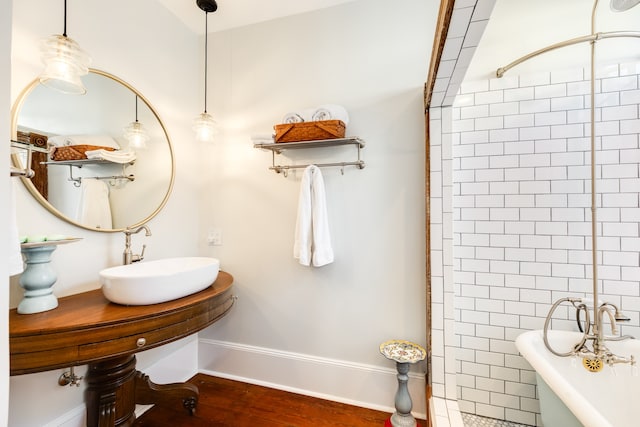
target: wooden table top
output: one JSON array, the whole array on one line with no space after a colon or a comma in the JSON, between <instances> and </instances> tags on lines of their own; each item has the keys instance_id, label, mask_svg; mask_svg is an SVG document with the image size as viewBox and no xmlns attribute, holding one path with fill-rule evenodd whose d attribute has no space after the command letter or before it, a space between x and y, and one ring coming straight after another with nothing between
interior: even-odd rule
<instances>
[{"instance_id":1,"label":"wooden table top","mask_svg":"<svg viewBox=\"0 0 640 427\"><path fill-rule=\"evenodd\" d=\"M33 314L18 314L15 308L9 312L9 330L11 365L11 375L48 370L56 367L76 365L110 357L110 348L114 356L146 350L186 336L196 332L213 323L228 312L233 304L231 289L234 278L228 273L220 271L214 284L202 291L179 299L152 305L130 306L116 304L107 300L100 289L60 298L58 307L49 311ZM145 338L146 345L136 347L135 340L139 337Z\"/></svg>"}]
</instances>

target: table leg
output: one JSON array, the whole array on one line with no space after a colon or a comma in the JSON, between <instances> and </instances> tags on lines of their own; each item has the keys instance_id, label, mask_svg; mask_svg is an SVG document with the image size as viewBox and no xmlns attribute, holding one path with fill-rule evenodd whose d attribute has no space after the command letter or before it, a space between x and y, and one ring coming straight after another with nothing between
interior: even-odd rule
<instances>
[{"instance_id":1,"label":"table leg","mask_svg":"<svg viewBox=\"0 0 640 427\"><path fill-rule=\"evenodd\" d=\"M169 406L179 403L193 415L198 399L198 389L195 385L187 383L179 383L160 385L153 383L148 376L135 370L136 362L135 356L129 355L109 359L105 361L90 364L86 377L88 385L86 392L87 420L87 427L132 427L136 419L135 408L136 404L157 404L163 406Z\"/></svg>"},{"instance_id":2,"label":"table leg","mask_svg":"<svg viewBox=\"0 0 640 427\"><path fill-rule=\"evenodd\" d=\"M136 375L136 385L135 392L137 404L157 404L163 406L169 406L181 401L184 408L188 410L192 416L195 412L195 408L197 404L199 392L197 386L189 383L177 383L162 385L155 384L150 380L149 376L138 371Z\"/></svg>"},{"instance_id":3,"label":"table leg","mask_svg":"<svg viewBox=\"0 0 640 427\"><path fill-rule=\"evenodd\" d=\"M87 427L131 427L135 421L135 371L136 360L134 355L128 355L114 358L104 361L90 364L86 377L88 385L85 393L87 410Z\"/></svg>"}]
</instances>

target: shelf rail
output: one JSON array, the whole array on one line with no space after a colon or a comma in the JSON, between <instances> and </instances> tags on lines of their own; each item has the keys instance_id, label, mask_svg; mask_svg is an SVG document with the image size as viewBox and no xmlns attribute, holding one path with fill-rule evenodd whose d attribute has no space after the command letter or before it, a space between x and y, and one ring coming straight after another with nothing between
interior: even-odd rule
<instances>
[{"instance_id":1,"label":"shelf rail","mask_svg":"<svg viewBox=\"0 0 640 427\"><path fill-rule=\"evenodd\" d=\"M123 180L127 180L131 182L135 180L135 175L131 174L125 175L125 167L123 164L123 173L119 175L105 176L81 177L73 177L73 167L82 167L77 165L69 165L69 176L68 181L73 182L74 187L80 187L83 179L90 179L105 180L114 181ZM110 182L111 185L116 185L114 184Z\"/></svg>"},{"instance_id":2,"label":"shelf rail","mask_svg":"<svg viewBox=\"0 0 640 427\"><path fill-rule=\"evenodd\" d=\"M32 155L33 151L47 153L47 150L39 147L36 147L31 144L18 141L14 140L11 140L11 147L27 151L26 152L26 160L25 165L23 169L13 166L10 167L10 177L20 177L31 178L36 174L31 167L32 161Z\"/></svg>"},{"instance_id":3,"label":"shelf rail","mask_svg":"<svg viewBox=\"0 0 640 427\"><path fill-rule=\"evenodd\" d=\"M324 163L312 163L318 167L340 167L342 175L344 175L344 168L347 166L356 166L360 169L364 169L365 165L364 161L359 160L352 162L346 162ZM288 171L291 169L295 169L306 168L312 164L300 164L302 165L275 165L268 168L271 170L273 170L277 173L283 173L285 178L288 176Z\"/></svg>"},{"instance_id":4,"label":"shelf rail","mask_svg":"<svg viewBox=\"0 0 640 427\"><path fill-rule=\"evenodd\" d=\"M284 177L288 177L288 171L292 169L299 169L308 167L312 164L318 167L340 167L343 175L345 166L355 166L359 169L365 168L365 163L361 158L361 150L365 145L365 141L357 137L350 137L346 138L295 142L277 143L255 143L254 147L272 151L272 165L268 168L278 173L283 173ZM284 151L292 149L298 149L313 148L342 146L345 145L355 145L357 149L357 161L322 163L317 163L286 165L276 164L276 154L280 154Z\"/></svg>"},{"instance_id":5,"label":"shelf rail","mask_svg":"<svg viewBox=\"0 0 640 427\"><path fill-rule=\"evenodd\" d=\"M81 160L66 160L42 162L41 164L61 166L69 166L69 178L66 180L72 182L74 186L79 187L81 186L82 179L93 179L114 181L121 180L127 180L131 182L135 180L135 175L131 174L125 174L125 170L127 166L134 164L134 161L122 164L122 174L118 175L104 176L80 177L74 177L73 172L73 167L81 168L86 165L112 165L117 164L110 161L101 159L85 159ZM116 184L110 183L112 185Z\"/></svg>"}]
</instances>

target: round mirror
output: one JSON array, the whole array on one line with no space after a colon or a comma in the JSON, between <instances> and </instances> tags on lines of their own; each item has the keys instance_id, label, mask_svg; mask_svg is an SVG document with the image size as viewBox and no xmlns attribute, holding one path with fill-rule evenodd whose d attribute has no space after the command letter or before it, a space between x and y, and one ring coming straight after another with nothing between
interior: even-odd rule
<instances>
[{"instance_id":1,"label":"round mirror","mask_svg":"<svg viewBox=\"0 0 640 427\"><path fill-rule=\"evenodd\" d=\"M19 96L12 110L12 140L35 147L30 167L36 174L30 178L22 178L23 183L34 197L53 214L75 225L89 230L113 232L140 225L155 217L167 201L174 182L174 161L172 147L166 130L157 113L145 98L126 82L105 72L93 69L83 80L88 92L84 95L67 95L41 85L36 78ZM136 122L144 128L148 138L142 147L129 145L131 138L125 138L125 128L131 129L131 124ZM27 162L26 150L14 150L12 157L14 166L23 169Z\"/></svg>"}]
</instances>

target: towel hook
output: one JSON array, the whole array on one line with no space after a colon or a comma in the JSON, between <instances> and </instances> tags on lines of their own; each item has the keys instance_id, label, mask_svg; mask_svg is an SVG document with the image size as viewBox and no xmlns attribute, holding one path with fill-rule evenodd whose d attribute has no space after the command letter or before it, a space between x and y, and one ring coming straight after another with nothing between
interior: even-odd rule
<instances>
[{"instance_id":1,"label":"towel hook","mask_svg":"<svg viewBox=\"0 0 640 427\"><path fill-rule=\"evenodd\" d=\"M74 178L73 175L73 166L71 165L69 165L69 176L68 181L72 181L74 186L76 187L80 187L82 178L80 177Z\"/></svg>"}]
</instances>

